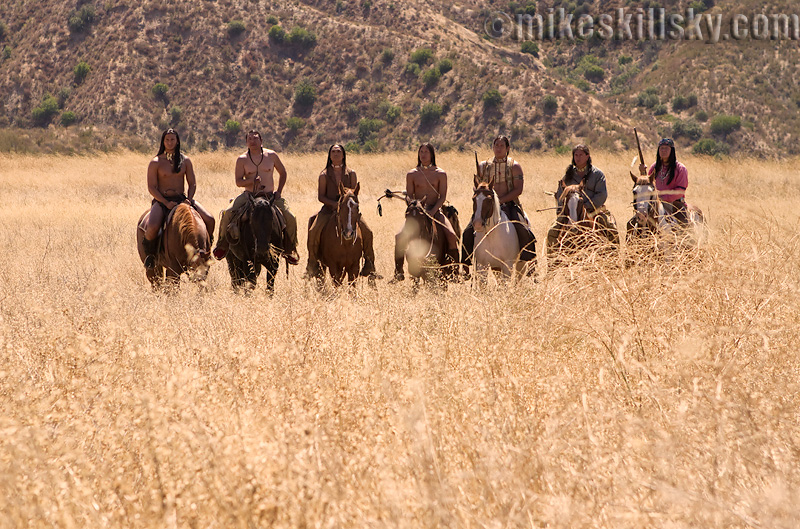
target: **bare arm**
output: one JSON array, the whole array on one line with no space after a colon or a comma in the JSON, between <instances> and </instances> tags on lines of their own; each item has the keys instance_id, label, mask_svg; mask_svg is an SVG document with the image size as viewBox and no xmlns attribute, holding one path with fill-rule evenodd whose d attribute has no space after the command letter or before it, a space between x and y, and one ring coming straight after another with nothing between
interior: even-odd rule
<instances>
[{"instance_id":1,"label":"bare arm","mask_svg":"<svg viewBox=\"0 0 800 529\"><path fill-rule=\"evenodd\" d=\"M171 209L174 205L172 202L167 200L158 188L158 161L156 157L149 163L147 173L147 184L149 193L160 203Z\"/></svg>"},{"instance_id":2,"label":"bare arm","mask_svg":"<svg viewBox=\"0 0 800 529\"><path fill-rule=\"evenodd\" d=\"M282 191L285 185L287 178L287 172L285 168L280 159L276 153L272 153L269 155L274 156L274 166L277 171L279 175L279 180L277 188L275 194L278 198L282 196Z\"/></svg>"},{"instance_id":3,"label":"bare arm","mask_svg":"<svg viewBox=\"0 0 800 529\"><path fill-rule=\"evenodd\" d=\"M501 204L508 202L513 201L519 197L523 191L524 185L523 172L521 166L515 162L512 168L512 176L514 180L514 187L506 194L498 198Z\"/></svg>"},{"instance_id":4,"label":"bare arm","mask_svg":"<svg viewBox=\"0 0 800 529\"><path fill-rule=\"evenodd\" d=\"M439 198L435 204L430 208L429 213L434 214L443 206L446 199L447 191L447 176L445 172L442 172L439 179L439 183L437 191L439 192Z\"/></svg>"},{"instance_id":5,"label":"bare arm","mask_svg":"<svg viewBox=\"0 0 800 529\"><path fill-rule=\"evenodd\" d=\"M192 163L188 157L184 159L184 162L186 171L185 172L185 176L188 188L187 191L187 195L186 195L190 202L193 202L193 198L196 192L196 176L194 172Z\"/></svg>"},{"instance_id":6,"label":"bare arm","mask_svg":"<svg viewBox=\"0 0 800 529\"><path fill-rule=\"evenodd\" d=\"M326 172L323 171L319 176L318 193L318 200L322 203L336 209L338 203L330 199L326 196L327 190L327 181Z\"/></svg>"},{"instance_id":7,"label":"bare arm","mask_svg":"<svg viewBox=\"0 0 800 529\"><path fill-rule=\"evenodd\" d=\"M407 197L412 198L416 198L415 193L414 180L413 182L412 172L408 172L406 179L406 193Z\"/></svg>"},{"instance_id":8,"label":"bare arm","mask_svg":"<svg viewBox=\"0 0 800 529\"><path fill-rule=\"evenodd\" d=\"M248 188L252 191L253 187L253 179L248 180L245 175L244 160L242 157L238 157L236 162L235 169L235 183L237 187L241 187Z\"/></svg>"}]
</instances>

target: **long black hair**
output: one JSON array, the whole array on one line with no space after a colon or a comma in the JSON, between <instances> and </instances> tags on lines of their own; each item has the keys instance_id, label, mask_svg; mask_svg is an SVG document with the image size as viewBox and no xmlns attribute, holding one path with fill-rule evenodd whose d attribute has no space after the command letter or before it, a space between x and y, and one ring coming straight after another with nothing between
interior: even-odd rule
<instances>
[{"instance_id":1,"label":"long black hair","mask_svg":"<svg viewBox=\"0 0 800 529\"><path fill-rule=\"evenodd\" d=\"M173 158L173 173L179 173L184 157L181 151L180 137L175 129L169 128L162 133L160 144L157 156L164 154L165 150L164 140L167 134L175 134L177 141Z\"/></svg>"},{"instance_id":2,"label":"long black hair","mask_svg":"<svg viewBox=\"0 0 800 529\"><path fill-rule=\"evenodd\" d=\"M579 149L586 153L588 157L587 161L586 172L582 179L587 178L592 171L592 161L589 149L586 145L580 144L574 147L572 151L573 154L571 163L567 167L563 179L565 183L569 179L572 177L577 177L577 168L574 156L574 152Z\"/></svg>"},{"instance_id":3,"label":"long black hair","mask_svg":"<svg viewBox=\"0 0 800 529\"><path fill-rule=\"evenodd\" d=\"M431 155L431 165L435 167L436 166L435 155L435 150L432 144L428 142L423 142L418 149L418 158L417 167L420 167L422 164L419 156L419 152L422 147L427 147Z\"/></svg>"},{"instance_id":4,"label":"long black hair","mask_svg":"<svg viewBox=\"0 0 800 529\"><path fill-rule=\"evenodd\" d=\"M342 165L345 170L347 166L346 159L346 151L343 145L339 144L335 144L330 147L328 151L328 155L326 165L326 170L332 168L333 166L331 159L331 155L330 154L333 148L339 147L342 152L343 156Z\"/></svg>"},{"instance_id":5,"label":"long black hair","mask_svg":"<svg viewBox=\"0 0 800 529\"><path fill-rule=\"evenodd\" d=\"M657 177L663 165L663 163L658 151L661 145L670 145L671 151L667 163L669 174L668 178L666 182L668 186L673 181L677 166L676 152L673 140L663 139L659 144L656 155L656 163L654 172Z\"/></svg>"}]
</instances>

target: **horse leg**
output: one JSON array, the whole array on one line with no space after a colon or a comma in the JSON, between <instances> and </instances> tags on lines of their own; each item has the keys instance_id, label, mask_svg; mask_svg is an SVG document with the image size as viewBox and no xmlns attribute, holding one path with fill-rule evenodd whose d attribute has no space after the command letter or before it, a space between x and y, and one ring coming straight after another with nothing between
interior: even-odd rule
<instances>
[{"instance_id":1,"label":"horse leg","mask_svg":"<svg viewBox=\"0 0 800 529\"><path fill-rule=\"evenodd\" d=\"M275 279L277 275L279 266L279 259L270 260L264 265L266 278L266 288L269 295L272 296L274 293L274 287ZM260 266L262 265L257 265L260 272Z\"/></svg>"}]
</instances>

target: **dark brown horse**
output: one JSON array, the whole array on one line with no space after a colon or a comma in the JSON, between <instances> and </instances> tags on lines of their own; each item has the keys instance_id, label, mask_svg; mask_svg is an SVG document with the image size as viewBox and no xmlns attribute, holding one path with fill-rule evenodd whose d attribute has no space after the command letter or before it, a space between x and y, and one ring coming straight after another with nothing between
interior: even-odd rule
<instances>
[{"instance_id":1,"label":"dark brown horse","mask_svg":"<svg viewBox=\"0 0 800 529\"><path fill-rule=\"evenodd\" d=\"M267 289L271 294L274 290L274 283L279 265L279 258L284 247L281 211L274 205L274 195L266 196L248 194L248 202L238 221L240 236L238 241L232 242L226 258L233 288L237 290L254 288L263 266L266 270Z\"/></svg>"},{"instance_id":2,"label":"dark brown horse","mask_svg":"<svg viewBox=\"0 0 800 529\"><path fill-rule=\"evenodd\" d=\"M211 263L210 246L210 238L205 224L197 211L187 203L181 203L172 210L167 217L159 242L155 268L147 270L146 274L153 287L158 287L166 280L166 284L177 285L181 274L187 273L191 281L205 281ZM144 262L146 256L142 243L144 237L143 222L149 210L140 217L136 235L139 257Z\"/></svg>"},{"instance_id":3,"label":"dark brown horse","mask_svg":"<svg viewBox=\"0 0 800 529\"><path fill-rule=\"evenodd\" d=\"M336 212L323 229L320 240L319 251L320 261L322 265L329 273L335 286L341 286L346 273L350 286L354 285L359 273L359 267L363 249L363 239L358 223L361 216L358 199L360 184L356 184L355 190L344 188L340 182L339 187L339 199Z\"/></svg>"},{"instance_id":4,"label":"dark brown horse","mask_svg":"<svg viewBox=\"0 0 800 529\"><path fill-rule=\"evenodd\" d=\"M417 282L421 279L427 282L439 279L446 266L446 253L447 241L442 229L425 208L424 200L417 200L406 197L407 207L405 215L405 222L401 236L407 238L408 243L405 255L410 276Z\"/></svg>"}]
</instances>

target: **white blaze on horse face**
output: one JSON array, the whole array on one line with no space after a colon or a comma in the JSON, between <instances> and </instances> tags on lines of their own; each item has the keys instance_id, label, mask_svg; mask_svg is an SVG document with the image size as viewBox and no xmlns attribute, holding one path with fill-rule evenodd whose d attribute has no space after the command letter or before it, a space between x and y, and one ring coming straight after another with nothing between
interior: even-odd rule
<instances>
[{"instance_id":1,"label":"white blaze on horse face","mask_svg":"<svg viewBox=\"0 0 800 529\"><path fill-rule=\"evenodd\" d=\"M484 224L482 218L482 212L484 201L487 200L487 196L481 192L477 192L475 196L475 212L473 218L473 226L476 231L484 231Z\"/></svg>"},{"instance_id":2,"label":"white blaze on horse face","mask_svg":"<svg viewBox=\"0 0 800 529\"><path fill-rule=\"evenodd\" d=\"M349 198L346 202L347 210L347 221L344 233L345 238L349 240L353 239L355 235L355 229L357 221L355 218L356 217L357 205L353 198Z\"/></svg>"},{"instance_id":3,"label":"white blaze on horse face","mask_svg":"<svg viewBox=\"0 0 800 529\"><path fill-rule=\"evenodd\" d=\"M577 209L580 196L576 193L572 193L567 200L567 203L569 215L569 219L570 223L578 223L578 218Z\"/></svg>"},{"instance_id":4,"label":"white blaze on horse face","mask_svg":"<svg viewBox=\"0 0 800 529\"><path fill-rule=\"evenodd\" d=\"M652 190L647 186L638 185L633 188L634 200L634 209L637 217L643 220L647 217L649 203L652 199Z\"/></svg>"}]
</instances>

